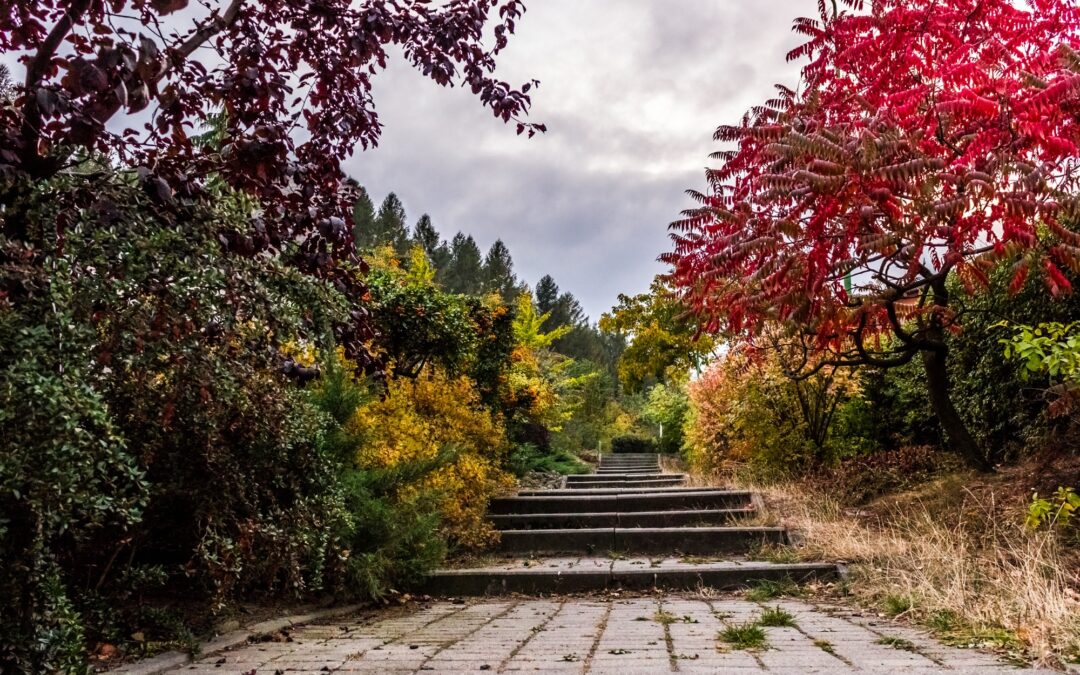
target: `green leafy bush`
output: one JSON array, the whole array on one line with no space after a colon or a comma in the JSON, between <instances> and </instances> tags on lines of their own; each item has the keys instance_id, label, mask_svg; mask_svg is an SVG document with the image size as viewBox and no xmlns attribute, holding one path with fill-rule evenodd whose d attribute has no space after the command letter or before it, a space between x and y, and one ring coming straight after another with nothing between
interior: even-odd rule
<instances>
[{"instance_id":1,"label":"green leafy bush","mask_svg":"<svg viewBox=\"0 0 1080 675\"><path fill-rule=\"evenodd\" d=\"M0 238L0 364L0 428L8 449L0 457L0 604L0 670L19 672L75 671L85 647L142 632L149 643L179 639L182 622L156 616L148 597L182 598L185 605L201 605L204 618L250 590L297 596L342 587L344 541L334 538L365 519L354 518L342 478L346 467L327 441L337 422L282 373L283 350L293 342L331 350L335 328L350 321L350 304L330 282L299 273L280 256L248 257L224 253L221 242L248 225L254 206L229 193L160 210L131 176L103 171L43 182L20 209L35 229L32 246ZM58 242L54 231L62 220L65 237Z\"/></svg>"},{"instance_id":2,"label":"green leafy bush","mask_svg":"<svg viewBox=\"0 0 1080 675\"><path fill-rule=\"evenodd\" d=\"M1080 496L1072 487L1059 487L1055 493L1049 499L1040 497L1037 493L1033 495L1032 500L1028 508L1025 523L1031 530L1046 526L1055 526L1065 529L1075 524L1073 519L1080 510Z\"/></svg>"},{"instance_id":3,"label":"green leafy bush","mask_svg":"<svg viewBox=\"0 0 1080 675\"><path fill-rule=\"evenodd\" d=\"M625 435L614 437L611 442L611 451L616 454L633 453L657 453L659 450L656 443L653 439L638 436Z\"/></svg>"},{"instance_id":4,"label":"green leafy bush","mask_svg":"<svg viewBox=\"0 0 1080 675\"><path fill-rule=\"evenodd\" d=\"M552 449L546 452L532 444L522 444L513 449L508 460L508 469L518 477L522 477L530 472L537 471L569 475L586 473L590 470L582 461L568 452Z\"/></svg>"}]
</instances>

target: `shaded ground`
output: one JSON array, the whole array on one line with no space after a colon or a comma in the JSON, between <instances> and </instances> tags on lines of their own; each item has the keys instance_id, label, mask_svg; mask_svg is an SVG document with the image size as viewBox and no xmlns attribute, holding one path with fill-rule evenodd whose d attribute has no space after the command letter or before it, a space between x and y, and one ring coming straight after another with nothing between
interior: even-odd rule
<instances>
[{"instance_id":1,"label":"shaded ground","mask_svg":"<svg viewBox=\"0 0 1080 675\"><path fill-rule=\"evenodd\" d=\"M439 601L383 613L373 613L295 629L287 642L256 642L222 654L212 655L174 672L196 674L367 672L371 673L530 672L603 673L716 672L840 673L845 672L900 673L964 672L969 673L1018 672L1014 668L982 652L944 647L921 632L861 617L844 608L786 599L757 603L732 595L668 594L664 596L544 599L513 598ZM757 621L766 609L778 607L789 613L793 627L763 627L765 646L747 650L719 639L726 629L743 627Z\"/></svg>"}]
</instances>

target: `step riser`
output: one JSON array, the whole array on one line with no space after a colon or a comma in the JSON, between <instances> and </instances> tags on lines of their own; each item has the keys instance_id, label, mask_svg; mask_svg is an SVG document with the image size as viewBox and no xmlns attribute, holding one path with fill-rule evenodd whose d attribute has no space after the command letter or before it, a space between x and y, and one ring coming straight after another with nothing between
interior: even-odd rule
<instances>
[{"instance_id":1,"label":"step riser","mask_svg":"<svg viewBox=\"0 0 1080 675\"><path fill-rule=\"evenodd\" d=\"M609 552L629 554L656 554L671 555L674 551L686 555L734 555L745 554L758 547L769 544L782 545L787 543L786 532L778 528L729 529L720 531L689 528L685 529L619 529L595 530L562 530L502 531L498 552L505 554L544 554L577 553L602 555Z\"/></svg>"},{"instance_id":2,"label":"step riser","mask_svg":"<svg viewBox=\"0 0 1080 675\"><path fill-rule=\"evenodd\" d=\"M666 487L682 485L686 480L681 477L667 477L659 478L645 477L641 478L631 477L623 477L618 479L566 482L566 489L574 489L631 487L631 483L635 487Z\"/></svg>"},{"instance_id":3,"label":"step riser","mask_svg":"<svg viewBox=\"0 0 1080 675\"><path fill-rule=\"evenodd\" d=\"M609 464L606 463L598 465L601 470L610 469L618 469L622 468L627 469L635 469L650 468L659 469L660 465L655 463Z\"/></svg>"},{"instance_id":4,"label":"step riser","mask_svg":"<svg viewBox=\"0 0 1080 675\"><path fill-rule=\"evenodd\" d=\"M595 476L588 480L566 481L567 487L580 486L585 485L602 487L608 484L614 487L622 486L626 482L632 482L641 483L647 486L651 484L660 485L667 483L672 484L680 484L685 481L685 477L673 475L652 475L647 474L639 476L628 475L606 476Z\"/></svg>"},{"instance_id":5,"label":"step riser","mask_svg":"<svg viewBox=\"0 0 1080 675\"><path fill-rule=\"evenodd\" d=\"M597 475L595 476L609 475L632 474L663 475L663 472L655 468L651 468L647 469L601 469L593 474L582 474L585 475Z\"/></svg>"},{"instance_id":6,"label":"step riser","mask_svg":"<svg viewBox=\"0 0 1080 675\"><path fill-rule=\"evenodd\" d=\"M494 573L459 571L440 572L429 580L423 592L444 596L468 596L505 595L509 593L536 594L574 593L611 589L645 589L694 590L704 587L726 590L745 588L763 581L781 581L787 579L800 583L815 581L835 581L839 576L836 565L799 565L756 568L750 565L742 569L655 571L647 569L617 572L585 570L565 570L557 574L542 570L510 573Z\"/></svg>"},{"instance_id":7,"label":"step riser","mask_svg":"<svg viewBox=\"0 0 1080 675\"><path fill-rule=\"evenodd\" d=\"M489 516L490 521L500 530L550 529L599 528L609 527L638 528L722 526L757 513L752 509L733 509L731 510L699 511L672 511L629 513L607 513L585 514L578 513Z\"/></svg>"},{"instance_id":8,"label":"step riser","mask_svg":"<svg viewBox=\"0 0 1080 675\"><path fill-rule=\"evenodd\" d=\"M660 493L566 496L514 497L492 499L489 505L489 514L570 513L576 512L591 513L616 512L620 513L648 511L721 509L747 508L752 506L752 498L748 492L709 492L703 493Z\"/></svg>"},{"instance_id":9,"label":"step riser","mask_svg":"<svg viewBox=\"0 0 1080 675\"><path fill-rule=\"evenodd\" d=\"M626 479L641 480L660 480L685 479L685 474L661 474L657 473L651 474L644 473L640 474L626 473L612 473L610 474L584 474L567 476L567 483L592 482L617 481Z\"/></svg>"},{"instance_id":10,"label":"step riser","mask_svg":"<svg viewBox=\"0 0 1080 675\"><path fill-rule=\"evenodd\" d=\"M582 488L572 489L568 488L556 489L538 489L518 491L517 495L522 497L529 496L533 497L542 496L582 496L586 495L607 496L621 495L630 496L646 494L715 493L730 494L731 490L720 488L710 488L679 486L671 487L643 488L623 488L615 486L600 488Z\"/></svg>"}]
</instances>

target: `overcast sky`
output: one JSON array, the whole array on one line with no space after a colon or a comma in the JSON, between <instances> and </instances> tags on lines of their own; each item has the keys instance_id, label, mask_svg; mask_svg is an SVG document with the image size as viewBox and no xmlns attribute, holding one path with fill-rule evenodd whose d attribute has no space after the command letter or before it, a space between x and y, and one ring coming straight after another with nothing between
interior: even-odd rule
<instances>
[{"instance_id":1,"label":"overcast sky","mask_svg":"<svg viewBox=\"0 0 1080 675\"><path fill-rule=\"evenodd\" d=\"M499 62L498 77L516 85L536 77L531 120L547 123L548 132L528 140L500 122L467 90L440 88L399 61L374 79L375 104L385 128L378 148L354 155L345 169L367 187L376 204L394 190L405 204L410 224L426 211L447 240L459 229L474 236L484 252L497 237L509 245L519 278L533 286L542 275L551 273L562 289L575 293L593 321L616 302L618 293L642 293L662 267L655 258L668 249L666 226L691 204L683 190L703 187L707 155L718 147L710 138L717 125L737 122L748 108L774 95L773 83L797 84L798 64L785 64L785 53L800 41L789 29L795 16L816 16L816 0L527 0L527 11ZM21 70L10 53L4 59L21 79ZM192 18L181 12L170 19L181 23Z\"/></svg>"},{"instance_id":2,"label":"overcast sky","mask_svg":"<svg viewBox=\"0 0 1080 675\"><path fill-rule=\"evenodd\" d=\"M594 321L614 304L619 293L642 293L662 266L654 259L668 248L666 225L691 203L682 192L688 187L703 188L707 155L717 147L710 138L718 124L738 122L745 110L772 95L774 82L796 85L798 64L785 64L785 53L800 42L789 30L794 17L816 15L816 0L531 0L511 44L500 60L498 76L514 84L539 78L531 118L548 124L548 133L529 140L502 125L465 90L440 89L399 62L375 79L375 102L385 129L378 149L356 154L347 170L368 188L376 204L391 190L403 200L411 224L425 211L446 239L459 230L474 235L483 251L498 237L510 247L518 277L532 285L545 273L577 296Z\"/></svg>"}]
</instances>

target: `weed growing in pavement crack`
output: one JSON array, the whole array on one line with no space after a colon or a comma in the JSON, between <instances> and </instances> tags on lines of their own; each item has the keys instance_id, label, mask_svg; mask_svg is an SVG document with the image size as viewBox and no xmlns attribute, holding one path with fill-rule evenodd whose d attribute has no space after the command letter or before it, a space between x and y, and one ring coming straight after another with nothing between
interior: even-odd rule
<instances>
[{"instance_id":1,"label":"weed growing in pavement crack","mask_svg":"<svg viewBox=\"0 0 1080 675\"><path fill-rule=\"evenodd\" d=\"M813 642L814 645L827 653L835 655L835 649L834 645L830 642L826 640L822 639L818 639Z\"/></svg>"},{"instance_id":2,"label":"weed growing in pavement crack","mask_svg":"<svg viewBox=\"0 0 1080 675\"><path fill-rule=\"evenodd\" d=\"M765 608L762 612L758 620L759 626L772 627L793 627L797 625L794 616L790 613L778 606L770 608Z\"/></svg>"},{"instance_id":3,"label":"weed growing in pavement crack","mask_svg":"<svg viewBox=\"0 0 1080 675\"><path fill-rule=\"evenodd\" d=\"M756 623L749 623L732 625L719 632L719 639L737 650L762 650L768 647L764 630Z\"/></svg>"},{"instance_id":4,"label":"weed growing in pavement crack","mask_svg":"<svg viewBox=\"0 0 1080 675\"><path fill-rule=\"evenodd\" d=\"M746 593L746 599L755 602L761 602L770 600L784 596L791 596L798 597L804 593L798 584L794 582L791 578L786 577L779 580L758 580Z\"/></svg>"},{"instance_id":5,"label":"weed growing in pavement crack","mask_svg":"<svg viewBox=\"0 0 1080 675\"><path fill-rule=\"evenodd\" d=\"M905 639L893 636L885 636L875 641L875 644L892 647L894 649L914 652L916 651L916 647L914 643Z\"/></svg>"}]
</instances>

